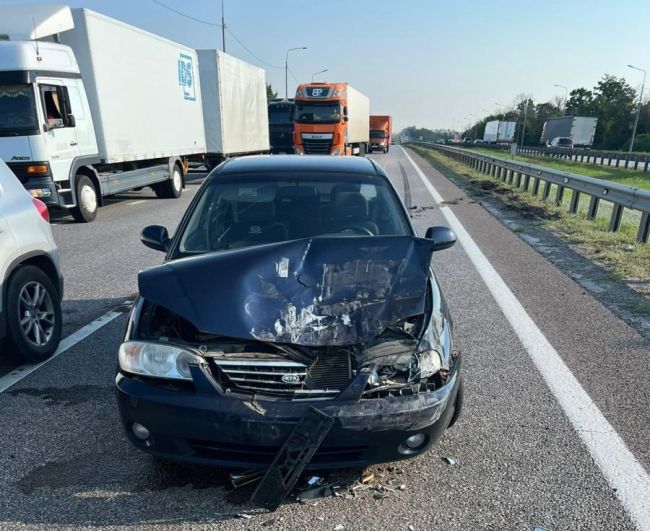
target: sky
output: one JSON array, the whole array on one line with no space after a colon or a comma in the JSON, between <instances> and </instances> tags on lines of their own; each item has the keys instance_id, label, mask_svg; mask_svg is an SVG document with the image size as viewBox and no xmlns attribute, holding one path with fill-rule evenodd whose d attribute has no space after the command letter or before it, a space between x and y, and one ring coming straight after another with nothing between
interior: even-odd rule
<instances>
[{"instance_id":1,"label":"sky","mask_svg":"<svg viewBox=\"0 0 650 531\"><path fill-rule=\"evenodd\" d=\"M513 105L516 96L523 93L541 102L564 96L564 90L553 85L592 88L605 73L624 78L639 90L643 74L626 66L630 64L650 71L650 0L549 0L541 1L489 0L443 0L225 0L226 52L265 69L268 82L284 97L284 64L286 49L305 46L309 49L289 53L289 95L294 94L297 83L311 80L311 74L327 68L316 80L347 82L370 98L371 114L392 114L396 131L408 126L461 129L477 118ZM219 0L158 0L169 7L217 26L195 22L160 6L153 0L70 0L71 7L86 7L197 49L221 47L221 4ZM0 0L0 5L47 3L33 0ZM646 97L650 90L650 78L646 84Z\"/></svg>"}]
</instances>

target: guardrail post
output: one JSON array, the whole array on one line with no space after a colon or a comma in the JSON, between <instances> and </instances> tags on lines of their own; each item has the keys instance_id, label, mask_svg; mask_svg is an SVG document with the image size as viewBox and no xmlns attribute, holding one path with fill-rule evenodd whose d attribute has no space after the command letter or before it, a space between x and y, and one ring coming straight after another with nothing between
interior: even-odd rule
<instances>
[{"instance_id":1,"label":"guardrail post","mask_svg":"<svg viewBox=\"0 0 650 531\"><path fill-rule=\"evenodd\" d=\"M545 181L545 185L543 191L543 200L546 201L550 197L551 189L551 182L549 181Z\"/></svg>"},{"instance_id":2,"label":"guardrail post","mask_svg":"<svg viewBox=\"0 0 650 531\"><path fill-rule=\"evenodd\" d=\"M587 215L588 219L592 220L596 218L597 217L598 207L599 209L600 198L595 196L591 196Z\"/></svg>"},{"instance_id":3,"label":"guardrail post","mask_svg":"<svg viewBox=\"0 0 650 531\"><path fill-rule=\"evenodd\" d=\"M650 236L650 213L644 212L642 215L636 239L637 243L648 243Z\"/></svg>"},{"instance_id":4,"label":"guardrail post","mask_svg":"<svg viewBox=\"0 0 650 531\"><path fill-rule=\"evenodd\" d=\"M516 187L519 188L521 187L522 176L521 172L515 172L516 177L515 184L516 182Z\"/></svg>"},{"instance_id":5,"label":"guardrail post","mask_svg":"<svg viewBox=\"0 0 650 531\"><path fill-rule=\"evenodd\" d=\"M575 215L578 211L580 198L581 193L580 192L576 190L572 190L572 195L569 208L569 212Z\"/></svg>"},{"instance_id":6,"label":"guardrail post","mask_svg":"<svg viewBox=\"0 0 650 531\"><path fill-rule=\"evenodd\" d=\"M620 228L623 210L623 206L618 204L613 204L613 208L610 220L609 229L607 229L611 232L617 232Z\"/></svg>"},{"instance_id":7,"label":"guardrail post","mask_svg":"<svg viewBox=\"0 0 650 531\"><path fill-rule=\"evenodd\" d=\"M523 189L527 191L528 191L530 183L531 176L529 174L525 174L524 179Z\"/></svg>"},{"instance_id":8,"label":"guardrail post","mask_svg":"<svg viewBox=\"0 0 650 531\"><path fill-rule=\"evenodd\" d=\"M565 190L565 186L559 186L558 184L556 193L555 204L556 206L560 206L562 203Z\"/></svg>"},{"instance_id":9,"label":"guardrail post","mask_svg":"<svg viewBox=\"0 0 650 531\"><path fill-rule=\"evenodd\" d=\"M538 196L539 194L539 190L541 183L540 179L538 177L534 177L535 181L534 182L532 194L535 196Z\"/></svg>"}]
</instances>

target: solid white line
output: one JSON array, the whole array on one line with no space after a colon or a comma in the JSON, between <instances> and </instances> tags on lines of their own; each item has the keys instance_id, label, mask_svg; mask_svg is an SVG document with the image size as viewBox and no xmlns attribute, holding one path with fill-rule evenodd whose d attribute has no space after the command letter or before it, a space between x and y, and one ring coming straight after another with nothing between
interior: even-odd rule
<instances>
[{"instance_id":1,"label":"solid white line","mask_svg":"<svg viewBox=\"0 0 650 531\"><path fill-rule=\"evenodd\" d=\"M599 468L639 529L650 530L650 477L581 385L507 285L485 256L449 207L441 206L440 210L461 244L535 365ZM405 150L401 148L436 203L441 203L443 199L425 175Z\"/></svg>"},{"instance_id":2,"label":"solid white line","mask_svg":"<svg viewBox=\"0 0 650 531\"><path fill-rule=\"evenodd\" d=\"M62 340L56 352L49 358L41 362L34 364L26 364L16 368L6 375L0 378L0 394L24 378L86 338L124 313L111 310L85 326L76 331Z\"/></svg>"},{"instance_id":3,"label":"solid white line","mask_svg":"<svg viewBox=\"0 0 650 531\"><path fill-rule=\"evenodd\" d=\"M131 206L132 206L144 203L147 200L135 200L137 201L133 201L129 203L127 204Z\"/></svg>"}]
</instances>

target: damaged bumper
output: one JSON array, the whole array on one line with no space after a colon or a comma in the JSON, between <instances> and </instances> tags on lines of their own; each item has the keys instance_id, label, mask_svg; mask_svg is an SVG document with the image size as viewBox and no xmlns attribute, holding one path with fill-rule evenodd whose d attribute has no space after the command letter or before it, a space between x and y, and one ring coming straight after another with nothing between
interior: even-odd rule
<instances>
[{"instance_id":1,"label":"damaged bumper","mask_svg":"<svg viewBox=\"0 0 650 531\"><path fill-rule=\"evenodd\" d=\"M334 425L307 467L313 469L353 467L402 459L424 452L441 437L460 407L461 359L460 354L455 359L446 383L437 389L406 395L367 399L349 399L344 391L337 399L316 401L312 400L281 400L249 396L222 391L209 372L197 366L192 367L193 386L173 386L119 372L116 379L119 408L124 427L131 441L141 449L162 458L233 468L264 468L268 466L297 422L311 406L334 418ZM135 423L146 430L134 429Z\"/></svg>"}]
</instances>

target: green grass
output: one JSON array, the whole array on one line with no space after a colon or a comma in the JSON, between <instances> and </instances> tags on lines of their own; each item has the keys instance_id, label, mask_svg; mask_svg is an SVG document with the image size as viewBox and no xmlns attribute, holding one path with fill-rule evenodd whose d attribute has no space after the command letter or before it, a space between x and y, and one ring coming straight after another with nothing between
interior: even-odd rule
<instances>
[{"instance_id":1,"label":"green grass","mask_svg":"<svg viewBox=\"0 0 650 531\"><path fill-rule=\"evenodd\" d=\"M598 217L594 220L587 219L588 197L582 195L580 199L578 213L574 215L568 212L572 191L566 190L561 204L556 206L554 202L557 189L553 184L549 200L545 202L541 196L543 184L540 188L540 196L536 196L507 183L474 170L468 166L435 150L418 146L410 146L417 152L448 176L470 187L470 193L476 195L492 195L497 197L511 208L517 210L525 218L532 219L537 224L548 229L565 240L586 257L602 265L613 279L624 280L634 285L636 290L650 296L650 244L637 244L635 239L641 214L636 211L625 210L619 232L608 232L608 226L612 205L602 200L598 213ZM528 190L532 190L532 180Z\"/></svg>"},{"instance_id":2,"label":"green grass","mask_svg":"<svg viewBox=\"0 0 650 531\"><path fill-rule=\"evenodd\" d=\"M551 168L614 182L632 187L646 189L650 190L650 172L590 164L560 159L528 155L516 155L514 160L543 166ZM485 148L472 148L470 150L486 155L507 160L513 160L509 155L504 152Z\"/></svg>"}]
</instances>

